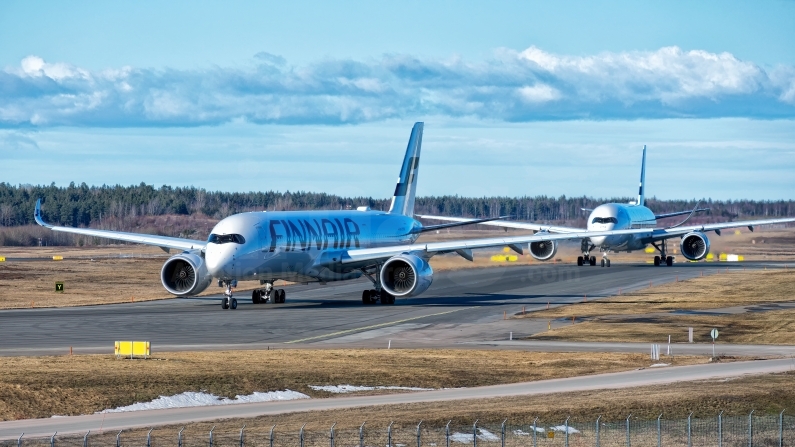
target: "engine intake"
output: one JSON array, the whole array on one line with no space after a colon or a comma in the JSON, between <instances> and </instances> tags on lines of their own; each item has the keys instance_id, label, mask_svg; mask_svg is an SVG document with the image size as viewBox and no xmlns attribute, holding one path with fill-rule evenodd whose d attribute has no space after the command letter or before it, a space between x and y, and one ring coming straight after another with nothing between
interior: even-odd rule
<instances>
[{"instance_id":1,"label":"engine intake","mask_svg":"<svg viewBox=\"0 0 795 447\"><path fill-rule=\"evenodd\" d=\"M382 288L395 297L406 297L419 295L429 288L432 283L433 277L433 272L431 266L424 259L412 254L402 254L393 257L386 261L382 267L380 277Z\"/></svg>"},{"instance_id":2,"label":"engine intake","mask_svg":"<svg viewBox=\"0 0 795 447\"><path fill-rule=\"evenodd\" d=\"M209 286L212 280L212 276L208 272L203 258L194 253L181 253L170 258L165 262L161 270L161 281L163 286L169 293L179 296L191 296L199 294Z\"/></svg>"},{"instance_id":3,"label":"engine intake","mask_svg":"<svg viewBox=\"0 0 795 447\"><path fill-rule=\"evenodd\" d=\"M554 257L557 251L557 245L558 245L556 241L539 241L537 242L533 242L529 244L530 253L534 258L538 260L545 261L550 259Z\"/></svg>"},{"instance_id":4,"label":"engine intake","mask_svg":"<svg viewBox=\"0 0 795 447\"><path fill-rule=\"evenodd\" d=\"M710 249L710 243L708 238L703 232L692 232L685 235L680 242L680 251L685 258L689 260L700 260L706 257Z\"/></svg>"}]
</instances>

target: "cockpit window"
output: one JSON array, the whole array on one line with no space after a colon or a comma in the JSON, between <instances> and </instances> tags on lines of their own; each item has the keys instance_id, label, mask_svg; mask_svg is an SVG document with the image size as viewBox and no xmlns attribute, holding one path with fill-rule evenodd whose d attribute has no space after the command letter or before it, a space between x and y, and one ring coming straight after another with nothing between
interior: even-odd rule
<instances>
[{"instance_id":1,"label":"cockpit window","mask_svg":"<svg viewBox=\"0 0 795 447\"><path fill-rule=\"evenodd\" d=\"M613 217L594 217L592 221L593 224L603 224L610 223L617 224L617 218Z\"/></svg>"},{"instance_id":2,"label":"cockpit window","mask_svg":"<svg viewBox=\"0 0 795 447\"><path fill-rule=\"evenodd\" d=\"M240 244L244 244L245 240L243 236L238 234L227 234L223 235L215 234L211 234L208 239L208 242L218 244L235 243Z\"/></svg>"}]
</instances>

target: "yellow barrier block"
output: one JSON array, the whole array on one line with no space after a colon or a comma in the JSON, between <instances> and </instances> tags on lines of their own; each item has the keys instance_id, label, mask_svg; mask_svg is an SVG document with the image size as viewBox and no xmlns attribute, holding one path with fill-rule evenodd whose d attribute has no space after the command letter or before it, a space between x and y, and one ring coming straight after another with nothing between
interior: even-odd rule
<instances>
[{"instance_id":1,"label":"yellow barrier block","mask_svg":"<svg viewBox=\"0 0 795 447\"><path fill-rule=\"evenodd\" d=\"M5 262L6 258L2 256L0 256L0 262Z\"/></svg>"},{"instance_id":2,"label":"yellow barrier block","mask_svg":"<svg viewBox=\"0 0 795 447\"><path fill-rule=\"evenodd\" d=\"M713 261L714 259L714 254L710 253L706 256L706 261L709 262Z\"/></svg>"},{"instance_id":3,"label":"yellow barrier block","mask_svg":"<svg viewBox=\"0 0 795 447\"><path fill-rule=\"evenodd\" d=\"M55 261L59 261L63 260L63 256L56 255L51 258Z\"/></svg>"},{"instance_id":4,"label":"yellow barrier block","mask_svg":"<svg viewBox=\"0 0 795 447\"><path fill-rule=\"evenodd\" d=\"M644 251L648 254L653 253L657 250L654 247L650 246L648 247L646 247Z\"/></svg>"},{"instance_id":5,"label":"yellow barrier block","mask_svg":"<svg viewBox=\"0 0 795 447\"><path fill-rule=\"evenodd\" d=\"M727 259L728 255L725 253L720 253L719 256L719 260L724 262L728 260Z\"/></svg>"},{"instance_id":6,"label":"yellow barrier block","mask_svg":"<svg viewBox=\"0 0 795 447\"><path fill-rule=\"evenodd\" d=\"M519 259L517 255L494 255L491 257L491 261L496 262L515 262Z\"/></svg>"},{"instance_id":7,"label":"yellow barrier block","mask_svg":"<svg viewBox=\"0 0 795 447\"><path fill-rule=\"evenodd\" d=\"M124 357L128 356L131 358L135 358L136 356L146 358L151 355L151 349L150 342L146 341L115 341L114 352L117 358L124 356Z\"/></svg>"},{"instance_id":8,"label":"yellow barrier block","mask_svg":"<svg viewBox=\"0 0 795 447\"><path fill-rule=\"evenodd\" d=\"M744 256L742 255L738 255L738 261L744 261Z\"/></svg>"}]
</instances>

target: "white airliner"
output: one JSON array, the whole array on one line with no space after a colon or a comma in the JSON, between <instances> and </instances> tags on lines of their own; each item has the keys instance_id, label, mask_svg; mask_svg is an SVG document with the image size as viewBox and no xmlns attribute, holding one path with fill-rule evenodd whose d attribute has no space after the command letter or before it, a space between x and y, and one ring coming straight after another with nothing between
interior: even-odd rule
<instances>
[{"instance_id":1,"label":"white airliner","mask_svg":"<svg viewBox=\"0 0 795 447\"><path fill-rule=\"evenodd\" d=\"M225 287L222 309L237 308L237 300L231 295L239 280L258 280L265 287L252 291L252 300L255 304L264 302L285 303L285 291L273 288L273 282L279 279L300 282L326 282L368 277L375 287L362 292L362 303L394 304L395 298L420 295L432 284L433 272L427 261L434 255L454 252L471 261L473 257L472 249L507 246L520 253L524 244L607 235L621 232L587 232L559 234L544 233L536 235L441 242L415 243L421 232L494 220L490 219L472 220L425 227L413 218L423 127L423 123L416 123L413 128L389 211L377 211L364 207L353 210L327 211L253 212L232 215L220 221L213 229L207 241L203 241L153 235L48 225L43 219L40 200L36 203L35 218L37 223L52 230L156 246L165 250L176 249L183 251L168 259L161 269L161 283L169 293L179 296L192 296L201 293L217 278L219 286ZM623 232L629 234L645 231L638 229L629 229Z\"/></svg>"},{"instance_id":2,"label":"white airliner","mask_svg":"<svg viewBox=\"0 0 795 447\"><path fill-rule=\"evenodd\" d=\"M706 232L713 231L720 236L722 229L742 227L748 227L752 232L755 226L795 222L795 218L772 219L730 222L700 225L683 226L695 212L706 211L697 207L690 211L684 211L662 214L655 214L646 206L644 189L645 179L646 146L643 150L640 184L637 201L628 204L616 203L603 204L592 210L582 209L591 212L587 221L587 228L579 228L519 222L510 222L497 220L484 222L480 224L508 228L533 230L538 235L549 233L562 234L579 234L586 233L581 242L582 255L577 258L578 265L596 265L596 257L589 254L597 247L602 253L601 267L610 267L609 251L615 252L642 250L651 244L660 253L654 257L654 266L663 265L671 266L674 262L674 257L669 255L667 247L667 239L680 237L680 252L687 260L702 260L709 254L710 244ZM557 250L557 241L536 241L529 245L529 251L535 259L545 261L553 258ZM667 227L657 227L657 220L680 215L688 215L686 219L678 224ZM416 217L461 223L475 223L473 219L428 215L419 215ZM646 231L634 233L625 233L629 229L645 229Z\"/></svg>"}]
</instances>

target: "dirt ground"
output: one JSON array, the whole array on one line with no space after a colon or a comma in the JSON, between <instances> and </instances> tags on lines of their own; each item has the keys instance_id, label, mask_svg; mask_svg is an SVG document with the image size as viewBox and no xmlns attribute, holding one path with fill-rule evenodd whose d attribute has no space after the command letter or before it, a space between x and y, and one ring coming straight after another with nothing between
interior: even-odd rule
<instances>
[{"instance_id":1,"label":"dirt ground","mask_svg":"<svg viewBox=\"0 0 795 447\"><path fill-rule=\"evenodd\" d=\"M62 415L85 414L189 391L205 391L224 397L288 389L319 398L335 396L330 393L311 389L308 385L326 385L395 386L433 388L468 387L576 376L647 367L650 363L647 355L610 353L557 353L553 356L546 353L494 351L450 350L285 350L163 353L147 360L117 359L107 355L87 355L40 357L0 357L0 419L4 420ZM706 359L698 357L676 357L676 364L704 363Z\"/></svg>"},{"instance_id":2,"label":"dirt ground","mask_svg":"<svg viewBox=\"0 0 795 447\"><path fill-rule=\"evenodd\" d=\"M720 331L718 343L774 344L795 344L795 309L783 310L768 310L730 315L719 315L702 312L694 314L685 311L704 311L741 306L791 302L795 299L792 292L795 288L795 270L783 270L731 272L696 278L686 281L666 284L624 295L592 302L575 304L528 314L517 318L568 319L574 317L583 322L562 327L532 336L531 339L583 341L650 342L664 343L671 334L671 342L688 342L688 327L694 327L694 342L711 342L710 332L714 327Z\"/></svg>"}]
</instances>

